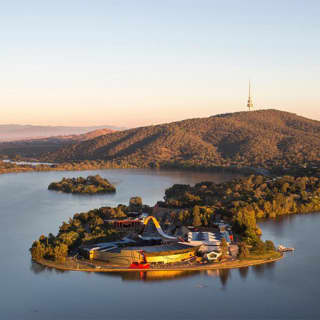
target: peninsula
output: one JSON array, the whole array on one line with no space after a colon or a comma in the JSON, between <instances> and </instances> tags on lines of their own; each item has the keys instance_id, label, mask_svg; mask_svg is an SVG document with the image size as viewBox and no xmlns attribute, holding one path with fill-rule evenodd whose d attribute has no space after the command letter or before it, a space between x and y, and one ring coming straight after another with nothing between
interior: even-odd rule
<instances>
[{"instance_id":1,"label":"peninsula","mask_svg":"<svg viewBox=\"0 0 320 320\"><path fill-rule=\"evenodd\" d=\"M166 190L164 200L159 202L153 207L143 205L141 198L133 197L128 205L119 205L115 208L105 207L74 215L72 219L62 224L57 235L42 236L32 244L31 252L33 259L42 264L62 269L113 271L138 269L195 270L206 268L231 268L273 261L282 257L271 241L261 241L261 229L257 226L257 219L265 218L272 219L281 215L315 212L320 211L320 179L316 177L302 177L284 176L276 178L269 178L259 175L252 175L248 177L218 184L211 182L202 182L193 186L185 185L175 185Z\"/></svg>"}]
</instances>

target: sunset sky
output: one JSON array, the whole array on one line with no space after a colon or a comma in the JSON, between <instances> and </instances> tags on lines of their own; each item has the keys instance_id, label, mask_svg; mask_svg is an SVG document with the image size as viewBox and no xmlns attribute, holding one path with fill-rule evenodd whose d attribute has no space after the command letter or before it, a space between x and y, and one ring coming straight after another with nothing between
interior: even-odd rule
<instances>
[{"instance_id":1,"label":"sunset sky","mask_svg":"<svg viewBox=\"0 0 320 320\"><path fill-rule=\"evenodd\" d=\"M163 0L159 1L145 0L67 0L61 1L9 0L0 3L0 92L1 124L10 123L52 125L114 125L131 127L244 110L248 93L248 79L252 81L254 103L258 109L273 108L296 113L320 121L320 0L278 0L274 1L238 0Z\"/></svg>"}]
</instances>

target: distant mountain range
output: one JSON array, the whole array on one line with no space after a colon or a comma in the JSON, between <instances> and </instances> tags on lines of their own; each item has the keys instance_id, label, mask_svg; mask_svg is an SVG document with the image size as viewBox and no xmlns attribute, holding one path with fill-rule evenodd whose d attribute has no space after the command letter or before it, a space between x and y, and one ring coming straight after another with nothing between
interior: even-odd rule
<instances>
[{"instance_id":1,"label":"distant mountain range","mask_svg":"<svg viewBox=\"0 0 320 320\"><path fill-rule=\"evenodd\" d=\"M275 166L284 166L316 160L320 160L320 121L312 120L291 113L274 110L258 110L260 111L243 112L224 114L203 118L192 119L166 124L136 128L102 135L85 141L76 142L48 154L47 159L54 161L85 160L98 160L115 161L140 167L151 166L204 167L239 165L268 167Z\"/></svg>"},{"instance_id":2,"label":"distant mountain range","mask_svg":"<svg viewBox=\"0 0 320 320\"><path fill-rule=\"evenodd\" d=\"M24 125L9 124L7 125L0 125L0 141L3 142L8 141L27 140L32 139L45 138L54 136L77 135L87 133L93 131L102 129L121 130L126 129L119 127L104 125L106 126L88 126L84 127L64 126L46 126Z\"/></svg>"},{"instance_id":3,"label":"distant mountain range","mask_svg":"<svg viewBox=\"0 0 320 320\"><path fill-rule=\"evenodd\" d=\"M103 128L105 129L98 129L84 133L80 134L64 135L54 136L46 138L38 139L37 140L52 142L64 142L62 141L69 142L78 142L93 139L99 136L108 134L118 131L113 129ZM35 141L34 139L31 141Z\"/></svg>"},{"instance_id":4,"label":"distant mountain range","mask_svg":"<svg viewBox=\"0 0 320 320\"><path fill-rule=\"evenodd\" d=\"M115 132L115 130L109 129L99 129L81 134L66 135L62 135L43 138L18 140L2 142L0 140L0 156L5 155L9 157L14 157L17 155L25 157L39 158L44 154L58 150L61 148L76 142L84 141L95 138L101 135L109 134Z\"/></svg>"}]
</instances>

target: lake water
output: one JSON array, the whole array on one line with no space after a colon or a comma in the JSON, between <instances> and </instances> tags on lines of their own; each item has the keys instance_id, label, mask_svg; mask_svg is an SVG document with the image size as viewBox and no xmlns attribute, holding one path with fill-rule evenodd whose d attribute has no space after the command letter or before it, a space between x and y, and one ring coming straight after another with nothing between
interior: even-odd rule
<instances>
[{"instance_id":1,"label":"lake water","mask_svg":"<svg viewBox=\"0 0 320 320\"><path fill-rule=\"evenodd\" d=\"M194 183L205 180L219 182L230 179L234 175L170 171L134 170L103 170L79 172L49 172L0 175L0 250L1 254L0 275L0 319L167 319L320 319L320 267L319 236L320 214L299 215L288 217L275 221L260 222L264 238L273 240L277 244L296 247L295 253L286 254L285 258L272 264L240 269L204 272L138 273L109 274L76 272L62 272L44 268L31 262L28 250L32 243L41 234L56 233L61 222L76 213L107 205L113 206L119 203L127 204L130 196L140 195L146 204L152 205L163 197L165 189L175 183ZM108 179L117 186L117 193L113 195L79 196L48 191L47 187L50 182L59 180L63 177L85 176L98 173Z\"/></svg>"}]
</instances>

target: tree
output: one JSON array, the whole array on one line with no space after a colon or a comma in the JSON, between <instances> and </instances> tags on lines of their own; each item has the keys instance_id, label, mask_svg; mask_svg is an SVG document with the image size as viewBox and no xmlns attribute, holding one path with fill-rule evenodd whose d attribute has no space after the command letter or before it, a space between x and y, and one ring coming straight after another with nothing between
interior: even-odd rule
<instances>
[{"instance_id":1,"label":"tree","mask_svg":"<svg viewBox=\"0 0 320 320\"><path fill-rule=\"evenodd\" d=\"M60 245L56 245L54 249L54 259L61 262L64 262L66 257L68 253L68 246L66 244L62 243Z\"/></svg>"},{"instance_id":2,"label":"tree","mask_svg":"<svg viewBox=\"0 0 320 320\"><path fill-rule=\"evenodd\" d=\"M135 197L131 197L129 203L130 210L139 211L143 210L142 209L142 201L141 197L137 196Z\"/></svg>"},{"instance_id":3,"label":"tree","mask_svg":"<svg viewBox=\"0 0 320 320\"><path fill-rule=\"evenodd\" d=\"M261 240L260 239L254 242L253 247L252 247L251 251L257 254L261 254L265 253L266 249L265 243Z\"/></svg>"},{"instance_id":4,"label":"tree","mask_svg":"<svg viewBox=\"0 0 320 320\"><path fill-rule=\"evenodd\" d=\"M195 205L197 206L194 206L193 211L193 226L196 227L201 226L202 224L200 216L200 211L199 206Z\"/></svg>"},{"instance_id":5,"label":"tree","mask_svg":"<svg viewBox=\"0 0 320 320\"><path fill-rule=\"evenodd\" d=\"M223 258L227 256L228 254L228 244L225 238L222 238L221 243L221 250L222 256Z\"/></svg>"},{"instance_id":6,"label":"tree","mask_svg":"<svg viewBox=\"0 0 320 320\"><path fill-rule=\"evenodd\" d=\"M127 217L125 213L122 211L121 206L118 206L116 210L116 217L118 218L122 218Z\"/></svg>"},{"instance_id":7,"label":"tree","mask_svg":"<svg viewBox=\"0 0 320 320\"><path fill-rule=\"evenodd\" d=\"M290 186L289 187L289 183L286 182L282 185L281 190L281 191L283 194L284 192L285 194Z\"/></svg>"},{"instance_id":8,"label":"tree","mask_svg":"<svg viewBox=\"0 0 320 320\"><path fill-rule=\"evenodd\" d=\"M37 259L42 258L45 254L45 248L43 244L39 241L34 241L32 247L30 249L31 255L33 259Z\"/></svg>"},{"instance_id":9,"label":"tree","mask_svg":"<svg viewBox=\"0 0 320 320\"><path fill-rule=\"evenodd\" d=\"M239 258L241 259L246 258L250 255L248 245L243 241L239 243Z\"/></svg>"},{"instance_id":10,"label":"tree","mask_svg":"<svg viewBox=\"0 0 320 320\"><path fill-rule=\"evenodd\" d=\"M182 209L180 212L179 210L178 218L181 224L184 222L184 212Z\"/></svg>"},{"instance_id":11,"label":"tree","mask_svg":"<svg viewBox=\"0 0 320 320\"><path fill-rule=\"evenodd\" d=\"M69 232L65 232L59 235L59 240L60 238L62 242L68 246L68 247L73 245L78 239L79 238L79 234L77 232L71 231Z\"/></svg>"},{"instance_id":12,"label":"tree","mask_svg":"<svg viewBox=\"0 0 320 320\"><path fill-rule=\"evenodd\" d=\"M266 240L265 243L265 247L267 251L275 251L276 249L274 243L270 240Z\"/></svg>"}]
</instances>

